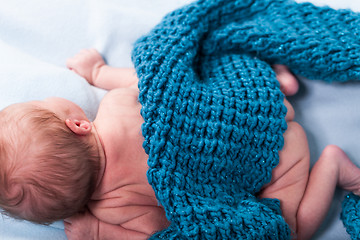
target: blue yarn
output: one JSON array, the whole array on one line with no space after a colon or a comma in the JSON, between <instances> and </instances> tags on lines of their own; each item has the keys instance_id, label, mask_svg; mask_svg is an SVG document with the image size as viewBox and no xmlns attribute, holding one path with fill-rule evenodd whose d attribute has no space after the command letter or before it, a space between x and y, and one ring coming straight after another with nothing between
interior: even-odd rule
<instances>
[{"instance_id":1,"label":"blue yarn","mask_svg":"<svg viewBox=\"0 0 360 240\"><path fill-rule=\"evenodd\" d=\"M342 221L343 221L348 233L350 234L352 240L359 240L360 238L360 211L359 213L360 205L360 197L350 193L345 198L342 204L342 208L341 217Z\"/></svg>"},{"instance_id":2,"label":"blue yarn","mask_svg":"<svg viewBox=\"0 0 360 240\"><path fill-rule=\"evenodd\" d=\"M320 8L308 3L298 4L289 0L200 0L168 14L150 33L137 41L133 53L133 60L139 79L141 113L145 121L142 127L142 132L145 139L143 146L149 157L148 161L149 169L147 175L159 201L164 207L171 226L153 235L151 239L290 239L290 229L281 215L279 200L273 199L258 199L256 196L263 186L271 180L271 173L279 160L278 152L283 146L283 134L286 130L284 98L275 74L269 65L276 63L286 64L295 73L313 79L323 79L327 81L345 81L351 79L359 79L360 53L359 48L360 21L359 14L344 10L338 11L325 7Z\"/></svg>"}]
</instances>

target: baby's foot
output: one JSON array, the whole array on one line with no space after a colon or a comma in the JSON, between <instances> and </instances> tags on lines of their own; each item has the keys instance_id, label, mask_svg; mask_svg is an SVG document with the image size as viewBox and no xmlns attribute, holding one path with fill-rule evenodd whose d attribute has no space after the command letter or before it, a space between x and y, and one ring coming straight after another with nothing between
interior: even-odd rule
<instances>
[{"instance_id":1,"label":"baby's foot","mask_svg":"<svg viewBox=\"0 0 360 240\"><path fill-rule=\"evenodd\" d=\"M299 88L299 85L297 80L295 76L290 72L288 68L284 65L283 65L276 64L272 66L274 71L275 71L277 78L280 84L280 88L283 93L287 96L290 96L295 95Z\"/></svg>"},{"instance_id":2,"label":"baby's foot","mask_svg":"<svg viewBox=\"0 0 360 240\"><path fill-rule=\"evenodd\" d=\"M360 169L352 162L348 156L340 147L333 145L330 145L325 149L328 150L329 154L333 159L333 160L337 160L339 165L338 172L338 186L342 188L347 191L353 192L353 194L360 196Z\"/></svg>"}]
</instances>

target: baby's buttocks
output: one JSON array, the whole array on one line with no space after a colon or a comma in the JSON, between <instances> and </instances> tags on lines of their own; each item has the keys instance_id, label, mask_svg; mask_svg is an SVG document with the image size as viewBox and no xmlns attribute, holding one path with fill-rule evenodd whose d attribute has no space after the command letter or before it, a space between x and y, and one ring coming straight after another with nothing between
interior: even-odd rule
<instances>
[{"instance_id":1,"label":"baby's buttocks","mask_svg":"<svg viewBox=\"0 0 360 240\"><path fill-rule=\"evenodd\" d=\"M279 161L279 165L272 171L272 179L270 183L266 185L259 195L260 198L275 198L280 200L282 212L285 219L292 229L296 229L296 214L307 185L309 173L309 167L310 163L309 158L309 152L307 140L305 133L301 126L295 122L288 122L288 127L284 135L284 147L279 153L280 160Z\"/></svg>"}]
</instances>

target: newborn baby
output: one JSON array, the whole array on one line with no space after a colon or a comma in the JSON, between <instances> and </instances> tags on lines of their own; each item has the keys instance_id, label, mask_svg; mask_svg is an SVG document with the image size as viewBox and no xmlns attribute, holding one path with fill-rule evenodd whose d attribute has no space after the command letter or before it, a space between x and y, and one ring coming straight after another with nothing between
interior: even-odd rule
<instances>
[{"instance_id":1,"label":"newborn baby","mask_svg":"<svg viewBox=\"0 0 360 240\"><path fill-rule=\"evenodd\" d=\"M140 114L141 105L138 101L138 80L133 69L120 69L107 66L98 52L92 49L83 51L69 60L67 64L70 69L82 76L92 85L111 91L102 100L95 120L91 123L78 105L64 99L54 98L12 105L0 112L0 121L2 128L0 140L0 205L9 215L39 223L46 223L65 218L65 232L70 240L87 239L146 239L156 232L169 226L163 207L159 204L151 187L146 179L147 163L147 156L142 147L143 139L141 132L142 118ZM342 150L335 146L328 146L324 151L314 167L309 178L309 152L305 133L297 123L293 122L294 110L286 98L284 102L288 110L286 117L288 128L284 135L285 144L280 154L280 164L274 169L271 182L265 186L258 195L259 198L278 198L281 202L282 214L292 230L294 238L307 239L315 232L328 210L336 185L355 192L360 189L360 170L353 164ZM295 94L298 88L297 81L284 66L275 64L274 68L282 90L287 95Z\"/></svg>"}]
</instances>

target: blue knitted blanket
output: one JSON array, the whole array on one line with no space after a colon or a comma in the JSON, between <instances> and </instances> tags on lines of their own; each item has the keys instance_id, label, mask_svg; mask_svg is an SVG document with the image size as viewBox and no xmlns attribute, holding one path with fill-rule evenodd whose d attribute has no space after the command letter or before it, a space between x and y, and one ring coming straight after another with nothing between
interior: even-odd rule
<instances>
[{"instance_id":1,"label":"blue knitted blanket","mask_svg":"<svg viewBox=\"0 0 360 240\"><path fill-rule=\"evenodd\" d=\"M327 81L346 81L352 79L360 79L360 15L350 11L316 7L310 3L300 4L287 0L199 0L169 14L147 35L138 40L133 51L133 59L139 79L140 101L142 105L144 148L149 157L148 179L162 205L171 224L168 228L153 235L151 239L289 239L291 231L281 215L280 202L274 199L259 199L255 196L271 178L272 169L279 163L278 151L283 147L283 134L286 129L284 98L271 66L275 63L285 64L296 74L312 79L323 79ZM347 226L353 224L345 220Z\"/></svg>"}]
</instances>

